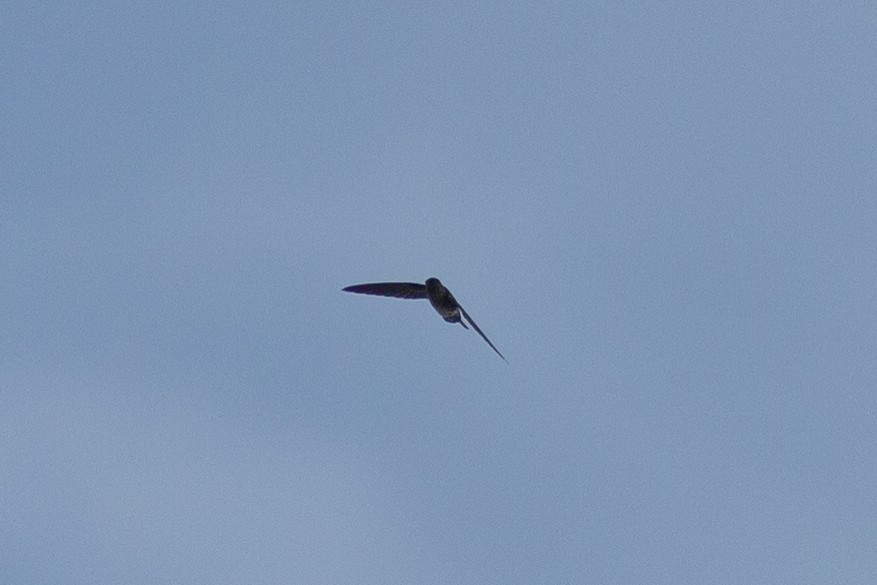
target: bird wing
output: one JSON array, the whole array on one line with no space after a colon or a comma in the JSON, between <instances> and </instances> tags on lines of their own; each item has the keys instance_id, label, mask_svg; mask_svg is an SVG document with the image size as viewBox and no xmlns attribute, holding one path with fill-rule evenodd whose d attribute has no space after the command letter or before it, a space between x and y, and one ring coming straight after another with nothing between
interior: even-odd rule
<instances>
[{"instance_id":1,"label":"bird wing","mask_svg":"<svg viewBox=\"0 0 877 585\"><path fill-rule=\"evenodd\" d=\"M427 299L426 285L418 283L392 282L386 283L368 283L349 286L342 289L345 292L391 297L406 299Z\"/></svg>"},{"instance_id":2,"label":"bird wing","mask_svg":"<svg viewBox=\"0 0 877 585\"><path fill-rule=\"evenodd\" d=\"M462 307L458 305L462 314L472 327L502 359L508 363L506 359L492 343L472 319L466 311Z\"/></svg>"}]
</instances>

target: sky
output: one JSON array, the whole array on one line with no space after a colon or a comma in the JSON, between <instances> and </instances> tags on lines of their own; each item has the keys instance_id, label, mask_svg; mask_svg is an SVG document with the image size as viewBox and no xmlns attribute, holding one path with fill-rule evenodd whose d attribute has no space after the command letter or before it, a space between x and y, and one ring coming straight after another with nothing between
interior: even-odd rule
<instances>
[{"instance_id":1,"label":"sky","mask_svg":"<svg viewBox=\"0 0 877 585\"><path fill-rule=\"evenodd\" d=\"M3 3L0 13L0 583L424 583L860 584L877 582L877 66L877 11L871 3L834 3L788 2L326 3ZM345 294L347 284L422 280L439 276L508 360L502 361L474 332L443 322L427 303Z\"/></svg>"}]
</instances>

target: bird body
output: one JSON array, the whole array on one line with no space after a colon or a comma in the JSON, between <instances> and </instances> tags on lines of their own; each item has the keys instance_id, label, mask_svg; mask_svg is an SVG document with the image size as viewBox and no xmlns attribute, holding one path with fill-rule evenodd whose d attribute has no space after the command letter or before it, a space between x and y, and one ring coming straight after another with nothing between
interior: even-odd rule
<instances>
[{"instance_id":1,"label":"bird body","mask_svg":"<svg viewBox=\"0 0 877 585\"><path fill-rule=\"evenodd\" d=\"M428 278L425 284L404 282L369 283L349 286L344 288L344 292L382 296L406 299L428 299L433 307L447 323L460 323L465 329L469 329L466 320L472 327L503 360L507 361L504 357L475 323L450 292L437 278Z\"/></svg>"},{"instance_id":2,"label":"bird body","mask_svg":"<svg viewBox=\"0 0 877 585\"><path fill-rule=\"evenodd\" d=\"M426 289L427 297L435 310L442 316L444 320L450 323L460 323L464 328L469 329L461 317L461 308L456 300L447 288L436 278L429 278L426 282Z\"/></svg>"}]
</instances>

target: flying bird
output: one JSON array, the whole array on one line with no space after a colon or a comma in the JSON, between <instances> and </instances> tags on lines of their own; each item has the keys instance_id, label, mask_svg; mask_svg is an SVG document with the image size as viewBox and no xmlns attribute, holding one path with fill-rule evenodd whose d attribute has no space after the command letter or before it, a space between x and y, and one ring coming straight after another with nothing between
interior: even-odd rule
<instances>
[{"instance_id":1,"label":"flying bird","mask_svg":"<svg viewBox=\"0 0 877 585\"><path fill-rule=\"evenodd\" d=\"M341 290L345 292L409 299L428 299L435 310L449 323L460 323L465 329L469 329L463 317L469 324L501 358L508 363L506 359L487 337L457 301L448 289L436 278L428 278L424 284L402 282L368 283L349 286Z\"/></svg>"}]
</instances>

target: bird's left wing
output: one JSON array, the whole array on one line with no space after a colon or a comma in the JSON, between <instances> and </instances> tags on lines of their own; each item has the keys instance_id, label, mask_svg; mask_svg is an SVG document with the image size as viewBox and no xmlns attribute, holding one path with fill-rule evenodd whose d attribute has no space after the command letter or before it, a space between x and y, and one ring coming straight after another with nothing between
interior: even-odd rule
<instances>
[{"instance_id":1,"label":"bird's left wing","mask_svg":"<svg viewBox=\"0 0 877 585\"><path fill-rule=\"evenodd\" d=\"M342 289L345 292L391 297L405 299L423 299L427 298L426 285L418 283L394 282L387 283L368 283L349 286Z\"/></svg>"}]
</instances>

